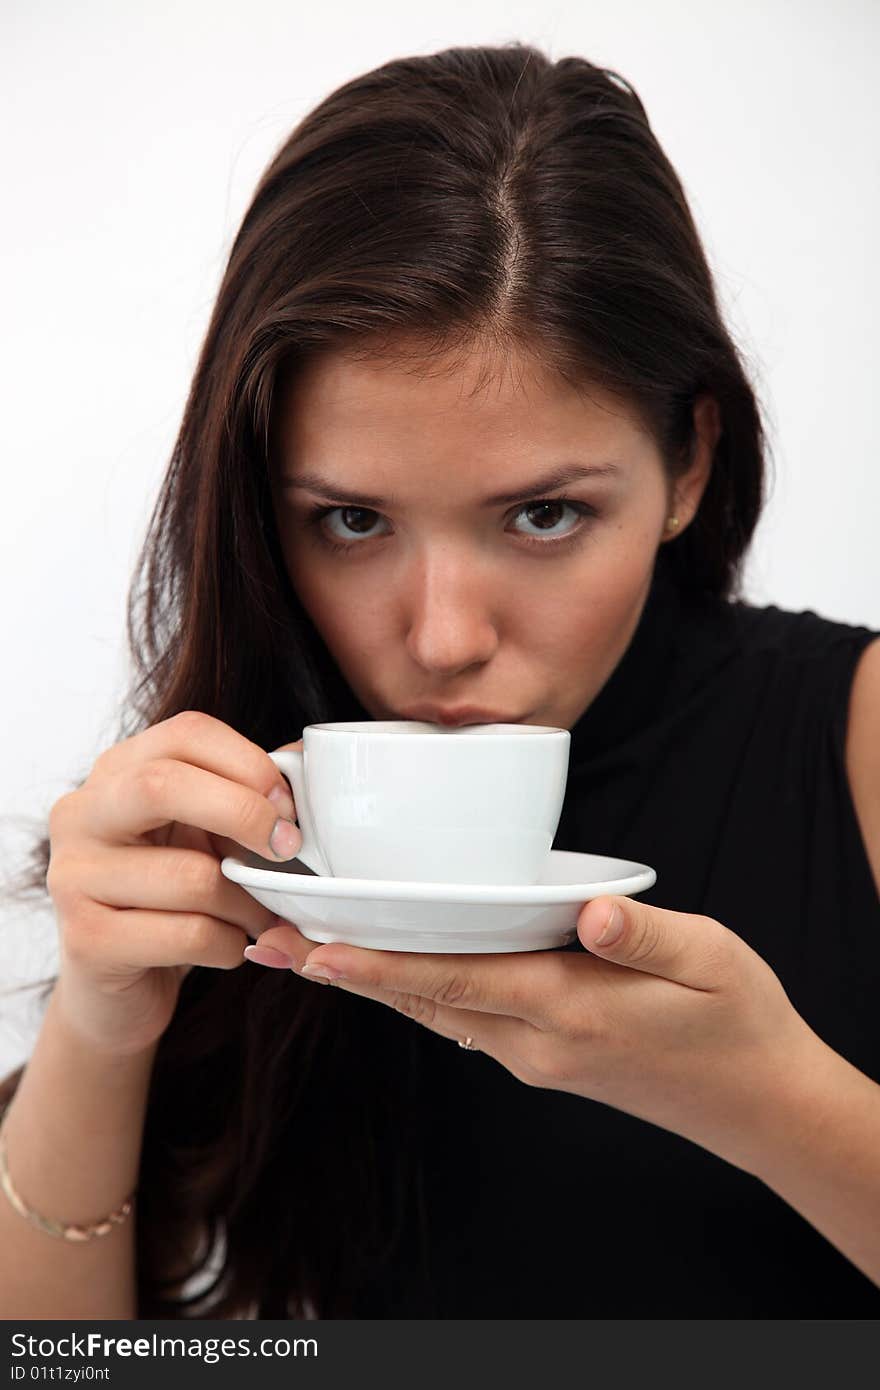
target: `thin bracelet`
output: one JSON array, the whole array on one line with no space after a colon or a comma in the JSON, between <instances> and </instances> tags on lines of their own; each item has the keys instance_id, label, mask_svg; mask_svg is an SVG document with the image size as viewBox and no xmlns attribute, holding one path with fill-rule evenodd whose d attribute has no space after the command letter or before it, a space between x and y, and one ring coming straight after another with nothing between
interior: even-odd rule
<instances>
[{"instance_id":1,"label":"thin bracelet","mask_svg":"<svg viewBox=\"0 0 880 1390\"><path fill-rule=\"evenodd\" d=\"M0 1184L8 1199L17 1212L46 1234L72 1242L83 1243L95 1237L107 1235L115 1226L124 1222L132 1210L136 1189L118 1209L97 1222L81 1225L59 1223L28 1208L14 1188L8 1171L5 1138L5 1120L12 1101L0 1105Z\"/></svg>"}]
</instances>

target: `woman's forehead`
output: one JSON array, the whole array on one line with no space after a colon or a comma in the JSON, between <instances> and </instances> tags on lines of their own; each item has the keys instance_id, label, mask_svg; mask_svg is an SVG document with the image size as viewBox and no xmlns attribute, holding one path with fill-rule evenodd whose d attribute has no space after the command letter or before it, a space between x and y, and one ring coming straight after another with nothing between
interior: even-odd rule
<instances>
[{"instance_id":1,"label":"woman's forehead","mask_svg":"<svg viewBox=\"0 0 880 1390\"><path fill-rule=\"evenodd\" d=\"M460 352L443 364L436 356L422 366L395 356L356 357L341 352L324 353L304 363L292 373L277 402L279 428L288 450L339 447L356 434L360 447L369 448L371 438L385 446L396 439L407 450L427 430L441 429L452 439L476 447L515 447L528 453L555 454L580 442L606 452L642 430L636 416L620 399L592 386L577 390L529 354L503 362L477 354L465 360Z\"/></svg>"}]
</instances>

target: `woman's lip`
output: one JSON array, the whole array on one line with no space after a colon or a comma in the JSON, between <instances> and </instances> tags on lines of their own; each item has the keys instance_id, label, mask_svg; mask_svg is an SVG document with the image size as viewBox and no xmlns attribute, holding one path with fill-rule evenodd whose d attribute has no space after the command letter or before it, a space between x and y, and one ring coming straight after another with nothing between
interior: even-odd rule
<instances>
[{"instance_id":1,"label":"woman's lip","mask_svg":"<svg viewBox=\"0 0 880 1390\"><path fill-rule=\"evenodd\" d=\"M428 721L448 726L456 726L468 723L521 723L519 717L474 706L445 707L426 705L418 705L401 712L400 718Z\"/></svg>"}]
</instances>

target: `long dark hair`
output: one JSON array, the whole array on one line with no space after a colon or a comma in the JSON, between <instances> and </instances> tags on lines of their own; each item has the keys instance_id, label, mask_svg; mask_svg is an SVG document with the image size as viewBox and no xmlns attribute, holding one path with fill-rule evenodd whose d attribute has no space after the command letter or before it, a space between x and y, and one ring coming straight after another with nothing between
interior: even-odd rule
<instances>
[{"instance_id":1,"label":"long dark hair","mask_svg":"<svg viewBox=\"0 0 880 1390\"><path fill-rule=\"evenodd\" d=\"M280 381L317 351L387 352L416 335L425 364L433 354L483 345L527 348L572 383L594 383L623 397L651 428L671 480L690 462L695 398L706 391L718 401L723 429L697 518L662 554L685 588L734 597L763 498L765 441L757 398L718 306L712 277L679 179L659 145L637 94L621 76L574 56L554 62L535 48L513 43L397 59L342 85L299 123L265 171L232 247L164 482L153 513L129 594L128 635L135 670L118 725L123 738L186 709L208 711L268 750L293 739L308 722L366 716L342 678L287 578L272 510L269 467ZM394 1253L397 1234L421 1171L413 1117L418 1075L417 1028L402 1030L394 1012L281 972L245 967L231 972L194 968L184 981L175 1015L158 1048L148 1102L137 1211L139 1316L229 1316L257 1306L264 1316L350 1316L356 1292ZM191 1263L197 1271L213 1244L221 1269L200 1301L183 1302L167 1275L191 1250L182 1235L204 1238ZM46 837L36 847L23 892L44 895L50 845Z\"/></svg>"}]
</instances>

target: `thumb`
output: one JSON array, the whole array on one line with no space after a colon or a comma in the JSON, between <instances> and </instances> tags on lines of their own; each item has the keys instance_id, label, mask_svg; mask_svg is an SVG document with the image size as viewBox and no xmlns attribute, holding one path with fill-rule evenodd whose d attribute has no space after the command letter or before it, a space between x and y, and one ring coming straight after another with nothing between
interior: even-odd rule
<instances>
[{"instance_id":1,"label":"thumb","mask_svg":"<svg viewBox=\"0 0 880 1390\"><path fill-rule=\"evenodd\" d=\"M297 749L301 749L303 745L303 739L301 738L294 742L283 744L272 750L277 752Z\"/></svg>"},{"instance_id":2,"label":"thumb","mask_svg":"<svg viewBox=\"0 0 880 1390\"><path fill-rule=\"evenodd\" d=\"M717 988L720 982L720 965L726 945L727 929L710 918L663 909L625 897L603 896L588 902L579 915L576 931L582 944L596 956L701 990Z\"/></svg>"}]
</instances>

